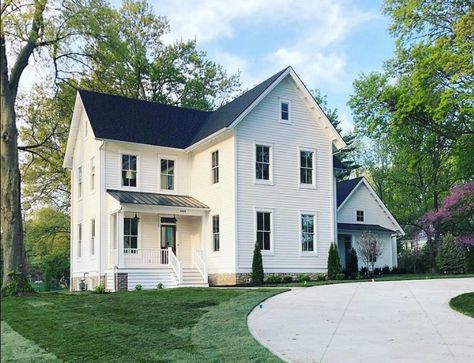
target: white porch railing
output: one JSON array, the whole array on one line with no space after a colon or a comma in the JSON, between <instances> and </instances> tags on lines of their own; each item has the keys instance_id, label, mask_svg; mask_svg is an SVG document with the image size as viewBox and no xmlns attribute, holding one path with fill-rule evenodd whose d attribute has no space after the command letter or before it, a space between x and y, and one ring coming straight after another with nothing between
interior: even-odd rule
<instances>
[{"instance_id":1,"label":"white porch railing","mask_svg":"<svg viewBox=\"0 0 474 363\"><path fill-rule=\"evenodd\" d=\"M194 250L193 253L193 265L197 268L204 280L204 283L208 283L208 279L207 266L204 260L203 254L201 250Z\"/></svg>"},{"instance_id":2,"label":"white porch railing","mask_svg":"<svg viewBox=\"0 0 474 363\"><path fill-rule=\"evenodd\" d=\"M168 263L173 269L177 277L178 281L178 286L182 281L182 270L180 261L178 260L176 256L173 252L171 247L168 247Z\"/></svg>"},{"instance_id":3,"label":"white porch railing","mask_svg":"<svg viewBox=\"0 0 474 363\"><path fill-rule=\"evenodd\" d=\"M169 257L168 258L169 250L165 249L146 249L124 248L124 261L126 267L150 267L164 265L168 265Z\"/></svg>"}]
</instances>

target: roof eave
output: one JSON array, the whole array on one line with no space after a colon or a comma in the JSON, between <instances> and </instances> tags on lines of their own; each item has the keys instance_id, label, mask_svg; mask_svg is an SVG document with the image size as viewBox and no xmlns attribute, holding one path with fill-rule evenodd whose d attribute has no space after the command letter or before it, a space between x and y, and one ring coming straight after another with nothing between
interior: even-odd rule
<instances>
[{"instance_id":1,"label":"roof eave","mask_svg":"<svg viewBox=\"0 0 474 363\"><path fill-rule=\"evenodd\" d=\"M76 97L73 114L71 125L69 132L63 164L63 168L71 169L73 165L73 155L78 131L80 124L80 122L84 108L80 95L79 90L76 94Z\"/></svg>"}]
</instances>

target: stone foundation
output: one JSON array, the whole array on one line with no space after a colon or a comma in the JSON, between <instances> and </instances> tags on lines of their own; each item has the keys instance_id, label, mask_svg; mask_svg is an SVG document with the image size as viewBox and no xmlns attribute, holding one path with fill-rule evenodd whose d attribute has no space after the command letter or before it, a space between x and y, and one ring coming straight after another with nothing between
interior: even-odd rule
<instances>
[{"instance_id":1,"label":"stone foundation","mask_svg":"<svg viewBox=\"0 0 474 363\"><path fill-rule=\"evenodd\" d=\"M251 273L222 273L218 274L209 274L208 276L209 284L212 286L235 285L240 284L246 284L251 283ZM308 275L311 280L316 280L319 273L265 273L264 276L265 280L270 276L281 276L279 277L287 276L291 276L294 281L298 281L298 275Z\"/></svg>"},{"instance_id":2,"label":"stone foundation","mask_svg":"<svg viewBox=\"0 0 474 363\"><path fill-rule=\"evenodd\" d=\"M101 285L106 286L106 277L107 276L104 275L100 276L95 276L77 277L73 277L71 281L71 291L81 291L79 287L79 284L83 279L86 285L86 290L94 290L97 286Z\"/></svg>"},{"instance_id":3,"label":"stone foundation","mask_svg":"<svg viewBox=\"0 0 474 363\"><path fill-rule=\"evenodd\" d=\"M116 291L128 291L128 273L115 273L115 283Z\"/></svg>"}]
</instances>

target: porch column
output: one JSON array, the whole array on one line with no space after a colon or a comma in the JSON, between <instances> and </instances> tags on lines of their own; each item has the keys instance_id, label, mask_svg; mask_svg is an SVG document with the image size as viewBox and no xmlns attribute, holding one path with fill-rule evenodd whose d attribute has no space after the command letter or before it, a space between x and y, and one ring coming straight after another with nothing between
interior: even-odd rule
<instances>
[{"instance_id":1,"label":"porch column","mask_svg":"<svg viewBox=\"0 0 474 363\"><path fill-rule=\"evenodd\" d=\"M117 234L116 232L117 240L117 245L118 263L118 267L123 269L124 265L124 238L123 234L124 228L124 213L121 209L117 213Z\"/></svg>"},{"instance_id":2,"label":"porch column","mask_svg":"<svg viewBox=\"0 0 474 363\"><path fill-rule=\"evenodd\" d=\"M206 242L209 240L208 235L208 230L207 225L208 227L208 214L206 213L202 215L201 220L201 248L200 248L203 252L204 255L207 255L206 246Z\"/></svg>"}]
</instances>

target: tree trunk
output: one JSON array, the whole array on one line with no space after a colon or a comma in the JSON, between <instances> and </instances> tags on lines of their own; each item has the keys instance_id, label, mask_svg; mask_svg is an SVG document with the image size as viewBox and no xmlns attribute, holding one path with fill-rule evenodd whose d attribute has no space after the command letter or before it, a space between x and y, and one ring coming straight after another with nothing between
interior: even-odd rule
<instances>
[{"instance_id":1,"label":"tree trunk","mask_svg":"<svg viewBox=\"0 0 474 363\"><path fill-rule=\"evenodd\" d=\"M4 288L9 281L8 273L15 272L25 273L25 254L23 242L23 230L20 197L20 176L18 155L17 140L16 114L14 109L15 103L15 98L10 89L8 81L8 71L6 61L3 53L1 58L1 135L0 139L1 155L1 187L0 200L1 206L0 215L2 251L4 255L3 278L2 285ZM2 53L4 52L4 44L2 44Z\"/></svg>"}]
</instances>

